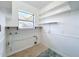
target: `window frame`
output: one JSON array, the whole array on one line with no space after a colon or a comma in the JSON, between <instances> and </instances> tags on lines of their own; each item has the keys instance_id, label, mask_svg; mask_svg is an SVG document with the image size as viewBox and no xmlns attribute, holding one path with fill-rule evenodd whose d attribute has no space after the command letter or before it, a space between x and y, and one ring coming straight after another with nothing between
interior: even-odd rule
<instances>
[{"instance_id":1,"label":"window frame","mask_svg":"<svg viewBox=\"0 0 79 59\"><path fill-rule=\"evenodd\" d=\"M34 14L29 13L22 11L18 11L18 28L20 29L34 29L35 27L34 22L35 24L35 21ZM20 12L32 15L33 19L32 17L32 21L24 20L19 19L19 12ZM19 21L31 22L33 23L33 26L31 27L25 27L27 28L23 27L25 28L20 28L19 25ZM34 28L32 28L32 27L33 27Z\"/></svg>"}]
</instances>

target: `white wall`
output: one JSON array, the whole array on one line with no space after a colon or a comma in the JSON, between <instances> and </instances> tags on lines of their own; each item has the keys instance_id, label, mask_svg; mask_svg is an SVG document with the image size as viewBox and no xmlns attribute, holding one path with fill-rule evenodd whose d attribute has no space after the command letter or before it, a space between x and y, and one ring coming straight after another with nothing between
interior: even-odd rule
<instances>
[{"instance_id":1,"label":"white wall","mask_svg":"<svg viewBox=\"0 0 79 59\"><path fill-rule=\"evenodd\" d=\"M18 25L18 11L23 10L27 12L29 12L33 14L34 14L35 18L35 25L38 25L39 20L38 19L38 10L35 8L29 5L28 4L21 1L22 2L18 1L19 2L13 1L12 4L12 15L11 15L8 17L7 18L6 27L17 27ZM14 24L14 25L13 26L13 24Z\"/></svg>"},{"instance_id":2,"label":"white wall","mask_svg":"<svg viewBox=\"0 0 79 59\"><path fill-rule=\"evenodd\" d=\"M31 6L26 3L22 2L12 2L12 20L11 20L9 25L14 27L18 26L18 11L23 10L27 12L31 12L30 13L34 14L36 23L37 26L38 22L38 13L37 9ZM14 25L13 26L13 24L14 24Z\"/></svg>"},{"instance_id":3,"label":"white wall","mask_svg":"<svg viewBox=\"0 0 79 59\"><path fill-rule=\"evenodd\" d=\"M4 14L0 12L0 23L1 27L0 38L0 56L5 56L5 15Z\"/></svg>"},{"instance_id":4,"label":"white wall","mask_svg":"<svg viewBox=\"0 0 79 59\"><path fill-rule=\"evenodd\" d=\"M6 14L6 25L4 26L8 27L12 27L9 25L11 24L12 16L11 14Z\"/></svg>"},{"instance_id":5,"label":"white wall","mask_svg":"<svg viewBox=\"0 0 79 59\"><path fill-rule=\"evenodd\" d=\"M79 48L79 11L75 11L71 12L67 12L63 14L58 15L51 18L50 17L51 21L55 20L59 20L60 21L59 24L53 25L54 24L48 25L43 25L42 38L45 40L41 42L44 42L45 46L46 45L53 50L57 51L60 55L65 56L71 56L76 57L74 56L79 56L79 52L78 54ZM49 20L48 18L47 22Z\"/></svg>"}]
</instances>

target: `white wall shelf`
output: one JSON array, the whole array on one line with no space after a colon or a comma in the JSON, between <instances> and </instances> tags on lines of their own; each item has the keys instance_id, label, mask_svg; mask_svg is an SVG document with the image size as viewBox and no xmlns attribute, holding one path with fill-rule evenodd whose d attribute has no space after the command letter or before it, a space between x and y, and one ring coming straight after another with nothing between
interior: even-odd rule
<instances>
[{"instance_id":1,"label":"white wall shelf","mask_svg":"<svg viewBox=\"0 0 79 59\"><path fill-rule=\"evenodd\" d=\"M49 22L45 23L40 23L40 25L49 24L58 24L60 22Z\"/></svg>"}]
</instances>

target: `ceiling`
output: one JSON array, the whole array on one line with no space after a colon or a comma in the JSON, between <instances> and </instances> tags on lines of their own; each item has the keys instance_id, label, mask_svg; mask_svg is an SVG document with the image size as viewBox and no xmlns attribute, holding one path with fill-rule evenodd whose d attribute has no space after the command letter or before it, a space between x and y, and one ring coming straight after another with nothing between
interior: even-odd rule
<instances>
[{"instance_id":1,"label":"ceiling","mask_svg":"<svg viewBox=\"0 0 79 59\"><path fill-rule=\"evenodd\" d=\"M54 1L23 1L26 3L38 9L42 9L43 8L52 2Z\"/></svg>"},{"instance_id":2,"label":"ceiling","mask_svg":"<svg viewBox=\"0 0 79 59\"><path fill-rule=\"evenodd\" d=\"M40 10L41 9L48 5L49 4L53 2L54 1L22 1ZM12 2L10 1L0 1L0 11L5 12L3 13L11 14L12 12ZM79 5L78 7L79 3L79 2L70 2L67 4L69 4L72 9L72 10L79 9Z\"/></svg>"},{"instance_id":3,"label":"ceiling","mask_svg":"<svg viewBox=\"0 0 79 59\"><path fill-rule=\"evenodd\" d=\"M11 14L12 10L12 2L10 1L0 1L0 11L2 12Z\"/></svg>"},{"instance_id":4,"label":"ceiling","mask_svg":"<svg viewBox=\"0 0 79 59\"><path fill-rule=\"evenodd\" d=\"M12 13L12 2L11 1L0 1L0 11L4 12L5 13L11 14ZM41 9L44 8L46 6L51 3L51 1L24 1L26 3L38 9ZM53 1L52 2L53 2Z\"/></svg>"}]
</instances>

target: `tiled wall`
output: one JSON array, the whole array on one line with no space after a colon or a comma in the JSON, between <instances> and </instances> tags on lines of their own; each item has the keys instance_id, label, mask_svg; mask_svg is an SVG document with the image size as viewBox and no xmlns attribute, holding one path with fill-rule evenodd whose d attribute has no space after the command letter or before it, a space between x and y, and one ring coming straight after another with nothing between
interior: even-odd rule
<instances>
[{"instance_id":1,"label":"tiled wall","mask_svg":"<svg viewBox=\"0 0 79 59\"><path fill-rule=\"evenodd\" d=\"M33 29L19 29L17 30L16 26L15 28L6 28L6 41L7 41L7 55L9 55L18 51L21 51L21 50L26 49L32 47L34 45L35 45L34 42L36 42L37 41L37 44L40 43L40 30L38 29L35 30L35 33ZM36 39L34 36L37 36L37 40ZM10 42L8 43L8 42ZM9 45L8 45L9 44Z\"/></svg>"}]
</instances>

